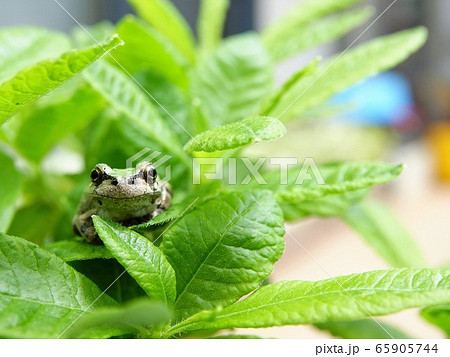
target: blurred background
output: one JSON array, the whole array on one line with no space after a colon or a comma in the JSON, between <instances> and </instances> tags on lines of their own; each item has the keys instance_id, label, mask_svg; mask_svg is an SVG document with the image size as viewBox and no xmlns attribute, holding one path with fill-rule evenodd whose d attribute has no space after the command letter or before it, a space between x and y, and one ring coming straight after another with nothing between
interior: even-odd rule
<instances>
[{"instance_id":1,"label":"blurred background","mask_svg":"<svg viewBox=\"0 0 450 357\"><path fill-rule=\"evenodd\" d=\"M371 38L419 25L425 25L431 32L426 46L395 70L369 79L337 95L330 101L328 109L308 114L321 120L291 124L289 135L274 144L258 146L258 150L270 150L281 155L295 153L299 158L312 157L321 162L337 160L381 160L406 163L407 167L400 179L389 185L377 189L374 194L389 205L416 239L433 268L450 264L450 20L450 0L398 0L355 44L361 43ZM388 267L356 234L338 220L312 218L290 227L290 231L331 275L340 275ZM27 25L43 26L69 32L76 24L53 0L0 0L0 26ZM226 35L263 28L303 0L232 0L226 27ZM58 0L82 24L93 24L102 20L116 21L131 10L125 0ZM287 237L287 249L282 259L278 262L272 279L276 281L287 279L321 279L329 277L309 256ZM280 84L299 68L318 55L325 57L346 49L368 26L370 22L335 43L325 45L284 62L277 70L277 80ZM409 311L379 320L387 321L415 337L443 337L437 330L423 322L417 315L417 311ZM310 327L285 327L260 330L256 334L275 337L298 338L330 337ZM197 0L177 0L173 1L194 27L199 5ZM393 0L370 0L379 16Z\"/></svg>"}]
</instances>

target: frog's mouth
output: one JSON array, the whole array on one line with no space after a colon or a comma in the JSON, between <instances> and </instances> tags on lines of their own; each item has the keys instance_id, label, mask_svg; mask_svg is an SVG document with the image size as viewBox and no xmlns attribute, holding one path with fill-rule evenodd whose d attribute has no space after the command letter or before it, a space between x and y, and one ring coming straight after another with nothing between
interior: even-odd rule
<instances>
[{"instance_id":1,"label":"frog's mouth","mask_svg":"<svg viewBox=\"0 0 450 357\"><path fill-rule=\"evenodd\" d=\"M131 196L127 195L110 195L94 193L92 197L100 199L107 199L113 201L131 201L140 199L145 198L151 198L155 199L160 197L161 196L161 192L157 191L149 193L144 193L140 195L135 195Z\"/></svg>"}]
</instances>

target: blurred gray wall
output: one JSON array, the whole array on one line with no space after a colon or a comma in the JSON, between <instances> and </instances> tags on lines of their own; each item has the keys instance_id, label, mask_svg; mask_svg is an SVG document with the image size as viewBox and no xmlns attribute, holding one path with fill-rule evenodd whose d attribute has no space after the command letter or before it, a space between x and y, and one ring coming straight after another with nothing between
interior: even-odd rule
<instances>
[{"instance_id":1,"label":"blurred gray wall","mask_svg":"<svg viewBox=\"0 0 450 357\"><path fill-rule=\"evenodd\" d=\"M75 25L73 21L58 5L54 0L0 0L0 26L25 25L37 25L64 31L68 31ZM86 24L91 24L105 19L116 22L125 14L132 12L132 8L128 5L126 0L57 0L61 5L81 23ZM254 0L231 0L231 4L229 16L225 27L225 31L228 35L250 30L253 28L253 6ZM197 17L199 5L199 0L173 0L174 3L184 15L195 31L195 24Z\"/></svg>"}]
</instances>

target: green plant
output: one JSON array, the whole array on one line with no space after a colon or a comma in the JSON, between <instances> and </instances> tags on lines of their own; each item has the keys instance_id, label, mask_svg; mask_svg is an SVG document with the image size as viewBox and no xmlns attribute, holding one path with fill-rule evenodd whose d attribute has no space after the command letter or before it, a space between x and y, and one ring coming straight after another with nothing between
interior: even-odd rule
<instances>
[{"instance_id":1,"label":"green plant","mask_svg":"<svg viewBox=\"0 0 450 357\"><path fill-rule=\"evenodd\" d=\"M117 32L119 36L89 48L93 40L77 27L71 36L36 28L16 28L0 30L0 124L0 167L0 246L0 335L4 337L182 337L201 332L203 336L212 336L219 330L240 327L264 327L291 324L314 324L341 337L396 337L404 334L388 326L381 327L367 316L383 315L414 307L427 307L422 314L430 321L445 328L450 298L450 270L426 268L420 252L400 224L378 203L362 202L373 185L389 182L401 174L402 166L375 162L330 164L319 166L326 185L309 181L294 183L301 167L290 167L288 184L280 185L279 173L263 171L267 185L231 185L206 183L191 185L191 157L239 157L245 146L282 137L286 130L283 123L304 118L304 113L326 102L332 95L366 77L395 66L419 48L426 40L426 30L420 27L380 38L358 46L326 62L314 61L296 73L278 89L273 85L274 67L280 61L303 50L334 39L363 23L372 14L372 9L346 10L361 0L310 0L262 32L238 35L220 41L228 0L202 0L198 29L198 44L183 18L168 0L129 0L140 17L127 16L116 25L101 23L88 29L99 41ZM95 226L105 246L93 246L73 238L70 222L88 178L87 170L100 161L121 168L127 158L146 147L170 154L175 201L171 208L153 220L130 229L94 216ZM263 286L284 250L284 222L311 216L340 217L357 230L395 269L355 274L316 282L287 281ZM85 162L79 173L67 169L57 150L74 154Z\"/></svg>"}]
</instances>

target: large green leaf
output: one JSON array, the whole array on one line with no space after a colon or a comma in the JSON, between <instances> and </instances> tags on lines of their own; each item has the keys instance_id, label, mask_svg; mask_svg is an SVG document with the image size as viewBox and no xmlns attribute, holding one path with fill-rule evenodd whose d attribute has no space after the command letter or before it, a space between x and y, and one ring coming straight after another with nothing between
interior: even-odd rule
<instances>
[{"instance_id":1,"label":"large green leaf","mask_svg":"<svg viewBox=\"0 0 450 357\"><path fill-rule=\"evenodd\" d=\"M102 291L86 277L78 273L59 258L33 244L22 239L5 235L0 235L0 335L7 337L38 338L56 338L66 330L79 316L92 307L111 306L115 305L115 301L106 295L102 295Z\"/></svg>"},{"instance_id":2,"label":"large green leaf","mask_svg":"<svg viewBox=\"0 0 450 357\"><path fill-rule=\"evenodd\" d=\"M16 203L21 193L24 179L23 174L18 171L12 158L11 158L0 151L0 165L1 169L0 182L0 232L6 232L12 221L16 207Z\"/></svg>"},{"instance_id":3,"label":"large green leaf","mask_svg":"<svg viewBox=\"0 0 450 357\"><path fill-rule=\"evenodd\" d=\"M270 93L273 77L273 70L267 53L259 38L252 34L246 34L233 37L225 41L200 65L192 73L192 95L194 102L198 102L202 114L211 128L239 120L250 116L257 112L264 98Z\"/></svg>"},{"instance_id":4,"label":"large green leaf","mask_svg":"<svg viewBox=\"0 0 450 357\"><path fill-rule=\"evenodd\" d=\"M146 238L133 231L113 222L107 222L98 217L94 216L93 218L96 229L100 237L108 249L144 290L151 299L164 302L170 306L175 300L176 294L175 279L175 275L174 271L160 250L155 246Z\"/></svg>"},{"instance_id":5,"label":"large green leaf","mask_svg":"<svg viewBox=\"0 0 450 357\"><path fill-rule=\"evenodd\" d=\"M224 25L226 18L226 14L230 4L230 0L202 0L200 3L200 9L197 27L199 42L200 53L205 57L217 47L222 39Z\"/></svg>"},{"instance_id":6,"label":"large green leaf","mask_svg":"<svg viewBox=\"0 0 450 357\"><path fill-rule=\"evenodd\" d=\"M317 57L305 66L296 72L285 82L270 95L263 105L261 113L267 113L271 111L275 107L276 107L280 100L282 100L286 92L287 92L293 87L304 77L308 76L315 72L320 61L320 57Z\"/></svg>"},{"instance_id":7,"label":"large green leaf","mask_svg":"<svg viewBox=\"0 0 450 357\"><path fill-rule=\"evenodd\" d=\"M431 306L426 308L421 311L421 315L429 322L435 325L443 330L447 335L450 339L450 304L443 305Z\"/></svg>"},{"instance_id":8,"label":"large green leaf","mask_svg":"<svg viewBox=\"0 0 450 357\"><path fill-rule=\"evenodd\" d=\"M201 204L197 205L189 212L177 221L164 235L161 248L174 268L177 279L177 298L175 307L178 318L184 318L203 309L211 309L219 305L224 306L234 302L244 295L257 288L272 271L273 265L280 257L284 249L283 229L278 222L282 222L282 213L269 191L256 191L243 193L224 193ZM255 200L263 205L264 210Z\"/></svg>"},{"instance_id":9,"label":"large green leaf","mask_svg":"<svg viewBox=\"0 0 450 357\"><path fill-rule=\"evenodd\" d=\"M139 298L119 307L103 308L81 318L68 332L68 337L75 338L103 338L124 335L138 335L143 338L148 337L157 337L154 334L165 325L169 323L171 314L166 305L157 302L153 302L145 298ZM109 328L105 333L105 327Z\"/></svg>"},{"instance_id":10,"label":"large green leaf","mask_svg":"<svg viewBox=\"0 0 450 357\"><path fill-rule=\"evenodd\" d=\"M327 331L336 337L347 339L385 339L390 336L384 331L388 331L391 336L396 339L404 339L411 338L396 328L386 324L385 323L381 324L383 328L382 329L378 323L371 319L361 319L363 320L332 322L328 322L316 324L319 329Z\"/></svg>"},{"instance_id":11,"label":"large green leaf","mask_svg":"<svg viewBox=\"0 0 450 357\"><path fill-rule=\"evenodd\" d=\"M115 35L109 42L84 49L70 51L63 55L57 59L40 62L31 67L21 71L12 78L0 86L0 125L4 122L16 112L31 102L38 99L71 78L76 74L84 69L105 54L105 51L109 51L121 44L123 42Z\"/></svg>"},{"instance_id":12,"label":"large green leaf","mask_svg":"<svg viewBox=\"0 0 450 357\"><path fill-rule=\"evenodd\" d=\"M347 224L361 234L362 237L391 265L395 267L422 267L427 265L421 252L407 230L398 221L393 213L386 207L380 203L373 201L367 201L356 205L348 210L342 217Z\"/></svg>"},{"instance_id":13,"label":"large green leaf","mask_svg":"<svg viewBox=\"0 0 450 357\"><path fill-rule=\"evenodd\" d=\"M211 152L222 151L236 148L259 142L274 140L280 138L286 133L286 129L282 123L276 119L268 117L257 117L243 120L223 126L214 128L200 134L195 137L188 142L185 147L185 151L192 152L198 151Z\"/></svg>"},{"instance_id":14,"label":"large green leaf","mask_svg":"<svg viewBox=\"0 0 450 357\"><path fill-rule=\"evenodd\" d=\"M373 13L373 8L365 8L348 12L331 17L314 21L298 27L285 36L282 41L271 42L267 44L269 53L274 61L278 61L292 56L300 52L321 44L329 42L342 36L364 23Z\"/></svg>"},{"instance_id":15,"label":"large green leaf","mask_svg":"<svg viewBox=\"0 0 450 357\"><path fill-rule=\"evenodd\" d=\"M97 90L118 110L127 116L130 121L129 125L132 125L144 135L148 137L148 147L152 140L165 150L165 154L172 154L177 156L186 162L187 158L177 138L169 127L178 124L174 122L166 123L162 119L152 103L152 99L145 94L125 73L113 66L105 62L99 62L84 73L86 77L93 87Z\"/></svg>"},{"instance_id":16,"label":"large green leaf","mask_svg":"<svg viewBox=\"0 0 450 357\"><path fill-rule=\"evenodd\" d=\"M99 259L110 259L114 257L105 246L100 245L96 245L90 244L81 239L73 239L71 240L65 240L53 243L48 245L44 247L44 249L54 254L63 260L67 262L82 260Z\"/></svg>"},{"instance_id":17,"label":"large green leaf","mask_svg":"<svg viewBox=\"0 0 450 357\"><path fill-rule=\"evenodd\" d=\"M277 42L283 41L287 38L289 38L305 25L313 20L348 8L364 0L320 0L322 1L313 0L303 1L303 2L294 8L288 11L287 15L280 18L262 32L262 36L265 44L270 48L277 46Z\"/></svg>"},{"instance_id":18,"label":"large green leaf","mask_svg":"<svg viewBox=\"0 0 450 357\"><path fill-rule=\"evenodd\" d=\"M191 30L188 24L180 13L172 3L168 0L128 0L135 10L137 14L151 24L173 43L184 55L190 62L194 62L196 57L195 52L195 41Z\"/></svg>"},{"instance_id":19,"label":"large green leaf","mask_svg":"<svg viewBox=\"0 0 450 357\"><path fill-rule=\"evenodd\" d=\"M314 282L302 281L285 281L262 287L244 300L217 311L201 312L179 323L171 329L172 333L205 329L256 328L286 325L319 323L330 321L342 321L359 319L365 317L369 314L375 316L393 313L410 308L442 303L450 301L450 271L434 269L420 269L406 268L362 273Z\"/></svg>"},{"instance_id":20,"label":"large green leaf","mask_svg":"<svg viewBox=\"0 0 450 357\"><path fill-rule=\"evenodd\" d=\"M368 188L374 185L390 182L399 176L403 169L403 165L396 165L379 162L367 163L343 163L323 165L318 166L320 172L324 181L323 183L317 183L315 176L300 183L295 183L300 176L301 181L301 168L290 171L287 185L279 185L275 193L278 201L286 203L296 203L300 201L312 200L330 195L346 193ZM278 171L274 176L279 178Z\"/></svg>"},{"instance_id":21,"label":"large green leaf","mask_svg":"<svg viewBox=\"0 0 450 357\"><path fill-rule=\"evenodd\" d=\"M12 27L8 28L0 29L0 83L11 78L19 71L37 62L55 57L59 57L63 52L70 49L70 43L67 37L61 33L46 30L41 28L33 27Z\"/></svg>"},{"instance_id":22,"label":"large green leaf","mask_svg":"<svg viewBox=\"0 0 450 357\"><path fill-rule=\"evenodd\" d=\"M267 115L288 120L322 103L335 94L367 77L389 69L402 62L423 45L427 37L427 32L425 28L419 27L414 29L403 31L390 35L378 38L348 51L327 61L313 74L301 78L285 92L277 104L269 112L265 107L261 112Z\"/></svg>"},{"instance_id":23,"label":"large green leaf","mask_svg":"<svg viewBox=\"0 0 450 357\"><path fill-rule=\"evenodd\" d=\"M167 122L173 122L174 117L179 124L175 123L171 127L174 132L182 143L186 142L191 138L189 133L193 132L192 127L193 127L190 115L190 104L185 92L167 79L156 73L151 71L144 71L136 73L135 77L151 94L156 99L160 105L155 106L162 119Z\"/></svg>"},{"instance_id":24,"label":"large green leaf","mask_svg":"<svg viewBox=\"0 0 450 357\"><path fill-rule=\"evenodd\" d=\"M166 38L142 21L131 16L127 16L117 24L117 32L126 44L115 53L114 58L125 68L131 73L135 73L144 69L153 71L161 75L184 89L187 85L187 61Z\"/></svg>"},{"instance_id":25,"label":"large green leaf","mask_svg":"<svg viewBox=\"0 0 450 357\"><path fill-rule=\"evenodd\" d=\"M36 162L40 162L45 155L59 142L69 134L81 130L87 123L95 118L103 108L104 104L104 98L90 87L81 87L71 96L61 101L47 105L39 106L29 111L25 111L15 141L15 145L24 156Z\"/></svg>"},{"instance_id":26,"label":"large green leaf","mask_svg":"<svg viewBox=\"0 0 450 357\"><path fill-rule=\"evenodd\" d=\"M348 210L351 205L365 197L368 189L373 185L386 183L392 181L401 173L404 166L373 162L324 164L317 166L318 172L312 170L313 166L309 166L305 161L305 166L289 168L285 182L281 171L274 171L267 173L264 177L268 185L273 191L285 214L285 219L291 221L310 215L315 215L325 217L340 215ZM323 178L323 183L318 181Z\"/></svg>"}]
</instances>

